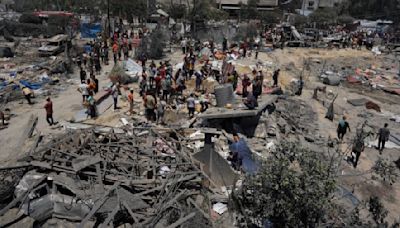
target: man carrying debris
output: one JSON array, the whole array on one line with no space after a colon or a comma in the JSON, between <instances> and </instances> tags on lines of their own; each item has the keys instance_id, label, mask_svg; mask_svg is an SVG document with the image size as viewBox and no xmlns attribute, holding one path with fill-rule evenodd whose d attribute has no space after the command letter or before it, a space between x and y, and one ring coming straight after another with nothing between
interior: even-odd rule
<instances>
[{"instance_id":1,"label":"man carrying debris","mask_svg":"<svg viewBox=\"0 0 400 228\"><path fill-rule=\"evenodd\" d=\"M378 149L380 154L382 154L382 152L385 147L385 144L388 140L389 142L390 132L388 128L388 124L386 123L385 123L383 128L380 129L378 135Z\"/></svg>"},{"instance_id":2,"label":"man carrying debris","mask_svg":"<svg viewBox=\"0 0 400 228\"><path fill-rule=\"evenodd\" d=\"M29 105L32 105L33 104L31 100L32 95L33 95L32 91L28 88L26 87L22 87L22 92L28 102Z\"/></svg>"},{"instance_id":3,"label":"man carrying debris","mask_svg":"<svg viewBox=\"0 0 400 228\"><path fill-rule=\"evenodd\" d=\"M278 82L280 71L280 69L278 69L274 72L273 76L273 80L274 82L273 86L276 87L278 86Z\"/></svg>"},{"instance_id":4,"label":"man carrying debris","mask_svg":"<svg viewBox=\"0 0 400 228\"><path fill-rule=\"evenodd\" d=\"M187 100L187 106L189 113L189 118L193 118L195 113L195 100L193 92L191 95L190 93L190 97Z\"/></svg>"},{"instance_id":5,"label":"man carrying debris","mask_svg":"<svg viewBox=\"0 0 400 228\"><path fill-rule=\"evenodd\" d=\"M337 135L339 140L342 141L344 137L344 136L347 132L347 130L348 128L349 132L351 131L349 125L349 123L345 120L347 119L346 116L342 116L344 117L339 121L337 129Z\"/></svg>"},{"instance_id":6,"label":"man carrying debris","mask_svg":"<svg viewBox=\"0 0 400 228\"><path fill-rule=\"evenodd\" d=\"M54 123L53 116L53 105L51 100L49 96L46 100L46 104L45 104L44 108L46 111L46 120L51 127Z\"/></svg>"}]
</instances>

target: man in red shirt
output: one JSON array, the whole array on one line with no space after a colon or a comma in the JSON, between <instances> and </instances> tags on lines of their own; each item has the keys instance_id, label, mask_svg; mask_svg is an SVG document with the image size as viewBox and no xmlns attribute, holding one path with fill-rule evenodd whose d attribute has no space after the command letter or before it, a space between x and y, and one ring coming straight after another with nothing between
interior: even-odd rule
<instances>
[{"instance_id":1,"label":"man in red shirt","mask_svg":"<svg viewBox=\"0 0 400 228\"><path fill-rule=\"evenodd\" d=\"M53 105L51 100L49 96L46 100L47 101L44 107L46 111L46 119L50 126L52 126L54 124L53 115Z\"/></svg>"}]
</instances>

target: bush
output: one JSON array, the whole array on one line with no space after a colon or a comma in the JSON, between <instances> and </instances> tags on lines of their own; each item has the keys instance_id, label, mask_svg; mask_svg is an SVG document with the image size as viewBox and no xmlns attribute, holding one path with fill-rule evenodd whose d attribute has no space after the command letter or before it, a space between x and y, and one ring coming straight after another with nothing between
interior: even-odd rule
<instances>
[{"instance_id":1,"label":"bush","mask_svg":"<svg viewBox=\"0 0 400 228\"><path fill-rule=\"evenodd\" d=\"M338 17L337 20L338 24L352 24L355 20L354 18L348 15L342 15Z\"/></svg>"},{"instance_id":2,"label":"bush","mask_svg":"<svg viewBox=\"0 0 400 228\"><path fill-rule=\"evenodd\" d=\"M308 21L307 17L302 15L295 15L294 20L294 26L299 27L300 27L306 24Z\"/></svg>"},{"instance_id":3,"label":"bush","mask_svg":"<svg viewBox=\"0 0 400 228\"><path fill-rule=\"evenodd\" d=\"M25 14L22 14L19 20L20 23L38 24L41 24L42 22L42 20L38 17L32 14L28 13L23 13Z\"/></svg>"},{"instance_id":4,"label":"bush","mask_svg":"<svg viewBox=\"0 0 400 228\"><path fill-rule=\"evenodd\" d=\"M311 22L322 23L333 23L335 22L337 18L337 14L335 10L331 8L325 8L323 9L319 9L312 13L309 17Z\"/></svg>"},{"instance_id":5,"label":"bush","mask_svg":"<svg viewBox=\"0 0 400 228\"><path fill-rule=\"evenodd\" d=\"M260 13L260 18L264 23L271 24L279 23L279 22L281 19L281 14L274 12L266 12L268 11Z\"/></svg>"}]
</instances>

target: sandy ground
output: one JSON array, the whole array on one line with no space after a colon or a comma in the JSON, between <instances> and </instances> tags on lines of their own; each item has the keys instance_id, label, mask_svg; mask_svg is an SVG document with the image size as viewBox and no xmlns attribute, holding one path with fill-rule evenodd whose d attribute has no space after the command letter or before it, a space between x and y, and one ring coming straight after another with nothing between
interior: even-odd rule
<instances>
[{"instance_id":1,"label":"sandy ground","mask_svg":"<svg viewBox=\"0 0 400 228\"><path fill-rule=\"evenodd\" d=\"M63 130L62 125L65 121L71 120L77 112L82 109L82 95L77 91L79 80L79 70L75 68L75 72L71 78L73 79L71 84L65 86L65 90L53 96L50 96L53 102L53 107L54 113L53 115L54 121L59 122L57 126L50 127L46 121L46 115L44 107L45 101L45 97L35 98L32 100L36 103L34 105L30 105L24 100L9 103L7 106L15 116L11 118L8 128L0 131L0 143L1 147L0 160L2 165L13 162L23 156L25 152L18 147L20 138L31 115L37 115L39 118L36 130L47 137L59 133ZM104 66L101 75L97 76L101 88L109 83L107 75L111 71L112 65Z\"/></svg>"}]
</instances>

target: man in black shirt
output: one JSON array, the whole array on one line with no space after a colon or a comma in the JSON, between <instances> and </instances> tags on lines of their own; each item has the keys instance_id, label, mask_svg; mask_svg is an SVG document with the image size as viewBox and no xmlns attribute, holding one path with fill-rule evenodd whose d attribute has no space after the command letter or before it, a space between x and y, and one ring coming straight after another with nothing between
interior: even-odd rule
<instances>
[{"instance_id":1,"label":"man in black shirt","mask_svg":"<svg viewBox=\"0 0 400 228\"><path fill-rule=\"evenodd\" d=\"M390 132L388 128L388 124L386 122L383 129L382 127L379 131L378 136L378 148L381 155L383 150L385 146L385 144L388 140L389 141Z\"/></svg>"}]
</instances>

